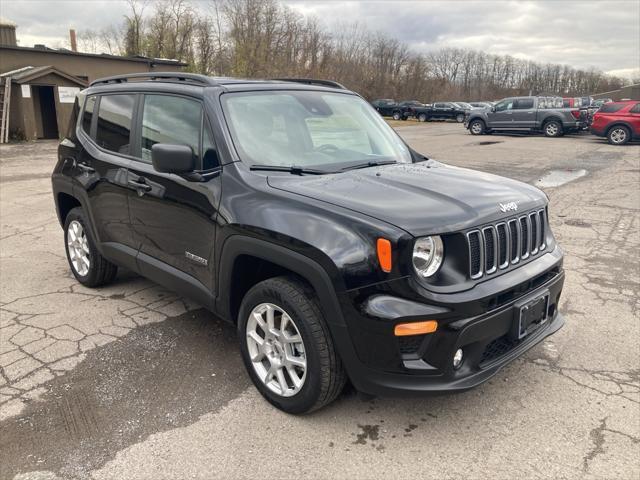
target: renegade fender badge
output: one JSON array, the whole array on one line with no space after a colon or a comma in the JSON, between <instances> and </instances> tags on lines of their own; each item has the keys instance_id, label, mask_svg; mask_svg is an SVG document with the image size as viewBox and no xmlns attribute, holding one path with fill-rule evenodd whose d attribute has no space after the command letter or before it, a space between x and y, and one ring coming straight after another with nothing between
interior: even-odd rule
<instances>
[{"instance_id":1,"label":"renegade fender badge","mask_svg":"<svg viewBox=\"0 0 640 480\"><path fill-rule=\"evenodd\" d=\"M502 212L505 213L511 211L516 211L518 210L518 206L516 202L511 202L507 203L499 203L499 207Z\"/></svg>"},{"instance_id":2,"label":"renegade fender badge","mask_svg":"<svg viewBox=\"0 0 640 480\"><path fill-rule=\"evenodd\" d=\"M192 252L186 251L185 252L185 257L199 264L206 266L208 265L208 261L206 259L191 253Z\"/></svg>"}]
</instances>

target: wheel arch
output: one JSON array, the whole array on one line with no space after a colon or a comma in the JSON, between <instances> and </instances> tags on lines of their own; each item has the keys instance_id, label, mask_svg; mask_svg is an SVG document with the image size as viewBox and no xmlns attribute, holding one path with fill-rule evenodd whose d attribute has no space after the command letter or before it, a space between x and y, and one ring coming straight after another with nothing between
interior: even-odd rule
<instances>
[{"instance_id":1,"label":"wheel arch","mask_svg":"<svg viewBox=\"0 0 640 480\"><path fill-rule=\"evenodd\" d=\"M311 287L319 298L322 311L328 324L333 325L344 326L344 321L333 283L327 273L320 264L306 256L276 244L258 238L241 235L232 235L223 243L218 277L219 293L216 300L216 310L224 318L235 324L242 299L248 290L259 281L283 275L292 275L301 279ZM252 271L246 274L249 265Z\"/></svg>"},{"instance_id":2,"label":"wheel arch","mask_svg":"<svg viewBox=\"0 0 640 480\"><path fill-rule=\"evenodd\" d=\"M621 126L626 128L629 132L631 135L633 132L633 128L632 130L631 125L626 122L622 120L618 120L618 121L611 122L611 124L607 126L605 132L605 136L608 136L612 129L616 127L620 127Z\"/></svg>"},{"instance_id":3,"label":"wheel arch","mask_svg":"<svg viewBox=\"0 0 640 480\"><path fill-rule=\"evenodd\" d=\"M61 191L56 194L56 207L59 221L62 226L64 226L66 219L70 211L74 208L79 207L83 207L81 203L76 197L69 193Z\"/></svg>"},{"instance_id":4,"label":"wheel arch","mask_svg":"<svg viewBox=\"0 0 640 480\"><path fill-rule=\"evenodd\" d=\"M482 122L486 130L487 126L487 121L481 116L477 115L472 117L471 117L468 119L467 128L470 129L471 125L474 121L478 121Z\"/></svg>"},{"instance_id":5,"label":"wheel arch","mask_svg":"<svg viewBox=\"0 0 640 480\"><path fill-rule=\"evenodd\" d=\"M549 122L553 121L557 121L564 130L564 124L561 118L555 115L551 115L553 116L546 117L543 121L542 126L543 129Z\"/></svg>"}]
</instances>

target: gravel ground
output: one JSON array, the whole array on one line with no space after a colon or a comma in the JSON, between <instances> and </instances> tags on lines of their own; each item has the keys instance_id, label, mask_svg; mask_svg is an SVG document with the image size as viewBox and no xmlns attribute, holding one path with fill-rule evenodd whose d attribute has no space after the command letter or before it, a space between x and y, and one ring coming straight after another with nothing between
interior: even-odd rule
<instances>
[{"instance_id":1,"label":"gravel ground","mask_svg":"<svg viewBox=\"0 0 640 480\"><path fill-rule=\"evenodd\" d=\"M640 145L616 147L584 134L554 139L524 135L471 136L459 125L447 123L396 123L399 133L417 150L450 164L478 169L542 185L551 200L550 219L555 235L566 252L566 279L561 308L567 319L565 327L482 386L463 394L407 399L365 398L347 390L333 405L306 417L289 416L273 409L255 391L244 372L232 329L192 302L130 273L120 273L115 284L94 291L75 283L64 256L62 233L54 212L49 176L55 161L56 143L40 142L0 147L0 479L37 479L78 478L115 479L254 478L258 475L280 478L640 478L640 324L639 319ZM548 188L558 179L566 184Z\"/></svg>"}]
</instances>

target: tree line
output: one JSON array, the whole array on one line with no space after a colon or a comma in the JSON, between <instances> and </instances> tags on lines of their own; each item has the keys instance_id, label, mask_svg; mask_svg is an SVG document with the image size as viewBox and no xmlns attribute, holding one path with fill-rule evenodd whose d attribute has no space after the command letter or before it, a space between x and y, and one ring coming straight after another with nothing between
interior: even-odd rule
<instances>
[{"instance_id":1,"label":"tree line","mask_svg":"<svg viewBox=\"0 0 640 480\"><path fill-rule=\"evenodd\" d=\"M275 0L210 0L198 3L198 9L187 0L163 0L152 3L129 0L129 7L122 24L99 30L79 31L79 46L84 51L119 55L174 59L188 63L188 71L210 75L256 78L304 77L336 80L369 99L380 98L415 99L426 102L441 100L489 100L511 95L541 94L575 96L617 89L626 84L624 79L607 75L596 69L576 69L567 65L549 64L466 49L444 47L424 54L413 51L406 44L384 33L371 31L361 24L338 24L329 28L313 17L304 16Z\"/></svg>"}]
</instances>

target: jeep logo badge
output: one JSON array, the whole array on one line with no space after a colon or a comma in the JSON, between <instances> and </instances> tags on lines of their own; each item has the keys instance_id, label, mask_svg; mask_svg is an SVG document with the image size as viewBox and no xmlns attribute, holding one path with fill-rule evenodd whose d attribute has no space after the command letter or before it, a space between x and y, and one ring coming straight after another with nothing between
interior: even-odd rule
<instances>
[{"instance_id":1,"label":"jeep logo badge","mask_svg":"<svg viewBox=\"0 0 640 480\"><path fill-rule=\"evenodd\" d=\"M502 212L505 213L511 211L517 211L518 207L517 203L515 202L511 202L507 203L499 203L499 207Z\"/></svg>"}]
</instances>

